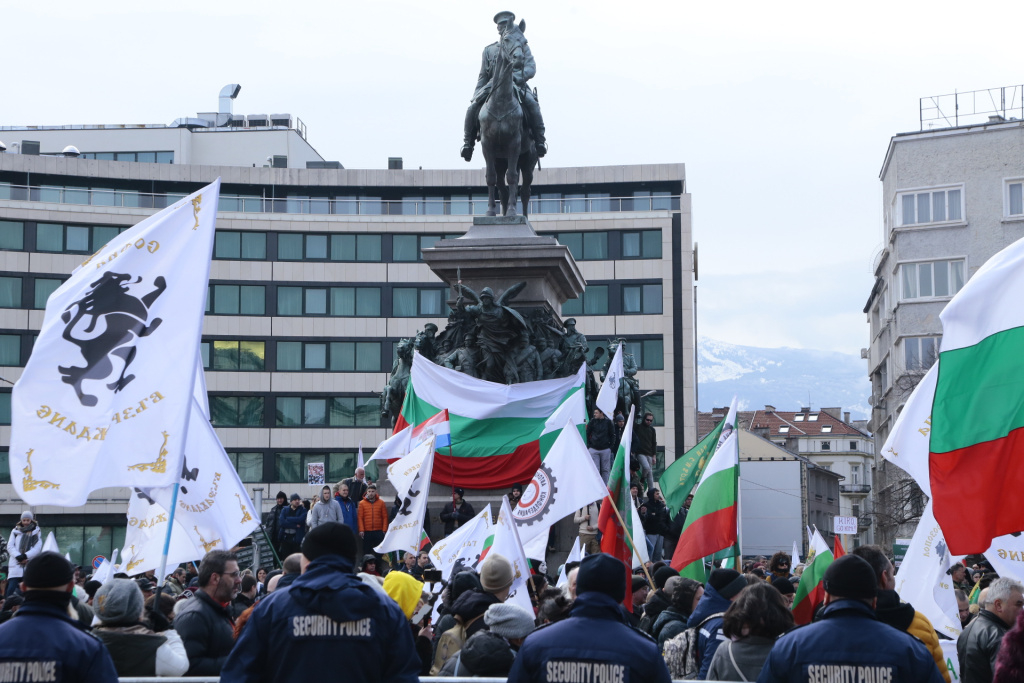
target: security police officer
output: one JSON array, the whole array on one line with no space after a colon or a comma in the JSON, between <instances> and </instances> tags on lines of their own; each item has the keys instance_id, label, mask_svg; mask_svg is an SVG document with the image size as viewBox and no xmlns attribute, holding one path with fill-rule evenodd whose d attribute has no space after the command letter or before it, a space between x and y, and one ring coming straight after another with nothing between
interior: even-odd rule
<instances>
[{"instance_id":1,"label":"security police officer","mask_svg":"<svg viewBox=\"0 0 1024 683\"><path fill-rule=\"evenodd\" d=\"M774 645L758 678L758 683L822 681L872 681L878 683L943 683L943 679L926 647L916 638L876 620L874 611L876 602L877 583L874 571L869 563L858 556L846 555L831 563L824 576L825 598L819 621L794 630L780 637Z\"/></svg>"},{"instance_id":2,"label":"security police officer","mask_svg":"<svg viewBox=\"0 0 1024 683\"><path fill-rule=\"evenodd\" d=\"M325 661L343 662L346 680L391 683L417 683L420 664L408 621L397 603L353 576L357 540L350 528L337 522L325 522L307 533L302 544L302 574L285 590L276 591L259 603L244 628L221 673L221 683L250 682L275 682L324 680Z\"/></svg>"},{"instance_id":3,"label":"security police officer","mask_svg":"<svg viewBox=\"0 0 1024 683\"><path fill-rule=\"evenodd\" d=\"M645 634L627 625L621 604L625 595L625 582L628 571L624 563L611 555L600 553L586 556L579 567L576 586L577 596L569 618L538 629L528 636L517 655L507 683L599 683L603 681L658 683L670 683L669 673L655 641Z\"/></svg>"},{"instance_id":4,"label":"security police officer","mask_svg":"<svg viewBox=\"0 0 1024 683\"><path fill-rule=\"evenodd\" d=\"M87 633L79 622L70 618L68 611L74 586L74 568L64 557L54 552L42 552L27 563L21 585L24 595L24 602L16 617L0 626L0 681L39 681L117 683L118 677L114 664L105 646L97 639Z\"/></svg>"}]
</instances>

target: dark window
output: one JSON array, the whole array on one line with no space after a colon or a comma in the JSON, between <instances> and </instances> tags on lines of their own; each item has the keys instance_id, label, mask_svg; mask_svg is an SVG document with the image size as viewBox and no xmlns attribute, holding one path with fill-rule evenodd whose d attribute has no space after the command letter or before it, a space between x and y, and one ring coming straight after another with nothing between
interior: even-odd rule
<instances>
[{"instance_id":1,"label":"dark window","mask_svg":"<svg viewBox=\"0 0 1024 683\"><path fill-rule=\"evenodd\" d=\"M664 345L662 339L648 339L634 342L629 345L632 348L638 368L642 370L664 370Z\"/></svg>"},{"instance_id":2,"label":"dark window","mask_svg":"<svg viewBox=\"0 0 1024 683\"><path fill-rule=\"evenodd\" d=\"M325 467L325 473L327 481L338 481L355 473L356 454L336 452L328 453L275 453L275 480L284 483L303 483L307 481L308 464L323 463Z\"/></svg>"},{"instance_id":3,"label":"dark window","mask_svg":"<svg viewBox=\"0 0 1024 683\"><path fill-rule=\"evenodd\" d=\"M662 255L661 230L643 230L645 231L627 232L622 232L622 259L660 259Z\"/></svg>"},{"instance_id":4,"label":"dark window","mask_svg":"<svg viewBox=\"0 0 1024 683\"><path fill-rule=\"evenodd\" d=\"M223 231L217 230L215 239L214 257L218 259L243 260L266 260L266 233L258 232L243 232Z\"/></svg>"},{"instance_id":5,"label":"dark window","mask_svg":"<svg viewBox=\"0 0 1024 683\"><path fill-rule=\"evenodd\" d=\"M9 367L21 366L21 337L18 335L5 334L0 336L0 366Z\"/></svg>"},{"instance_id":6,"label":"dark window","mask_svg":"<svg viewBox=\"0 0 1024 683\"><path fill-rule=\"evenodd\" d=\"M265 342L261 341L226 340L202 341L202 352L204 367L209 370L244 371L263 371L265 367Z\"/></svg>"},{"instance_id":7,"label":"dark window","mask_svg":"<svg viewBox=\"0 0 1024 683\"><path fill-rule=\"evenodd\" d=\"M237 285L217 284L210 286L210 295L207 302L206 312L216 315L265 315L265 289L263 285Z\"/></svg>"},{"instance_id":8,"label":"dark window","mask_svg":"<svg viewBox=\"0 0 1024 683\"><path fill-rule=\"evenodd\" d=\"M24 247L24 223L17 221L12 221L0 220L0 249L5 250L22 250Z\"/></svg>"},{"instance_id":9,"label":"dark window","mask_svg":"<svg viewBox=\"0 0 1024 683\"><path fill-rule=\"evenodd\" d=\"M9 458L9 452L7 448L2 448L0 451L0 483L10 484L11 480Z\"/></svg>"},{"instance_id":10,"label":"dark window","mask_svg":"<svg viewBox=\"0 0 1024 683\"><path fill-rule=\"evenodd\" d=\"M609 311L608 285L589 285L579 299L568 300L563 304L562 311L563 316L578 315L607 315Z\"/></svg>"},{"instance_id":11,"label":"dark window","mask_svg":"<svg viewBox=\"0 0 1024 683\"><path fill-rule=\"evenodd\" d=\"M560 243L568 247L575 260L605 260L609 259L608 248L608 232L593 232L571 233L558 233L556 237Z\"/></svg>"},{"instance_id":12,"label":"dark window","mask_svg":"<svg viewBox=\"0 0 1024 683\"><path fill-rule=\"evenodd\" d=\"M379 287L336 287L326 288L281 286L277 288L278 296L278 316L316 315L372 317L380 316L380 305L381 291Z\"/></svg>"},{"instance_id":13,"label":"dark window","mask_svg":"<svg viewBox=\"0 0 1024 683\"><path fill-rule=\"evenodd\" d=\"M260 452L227 452L228 455L236 471L243 482L262 482L264 478L263 465L264 467L264 455Z\"/></svg>"},{"instance_id":14,"label":"dark window","mask_svg":"<svg viewBox=\"0 0 1024 683\"><path fill-rule=\"evenodd\" d=\"M278 396L276 402L276 425L280 427L304 426L325 427L380 427L379 399L363 397L296 397Z\"/></svg>"},{"instance_id":15,"label":"dark window","mask_svg":"<svg viewBox=\"0 0 1024 683\"><path fill-rule=\"evenodd\" d=\"M400 317L441 316L446 289L440 288L394 287L393 292L393 303L392 316Z\"/></svg>"},{"instance_id":16,"label":"dark window","mask_svg":"<svg viewBox=\"0 0 1024 683\"><path fill-rule=\"evenodd\" d=\"M632 285L623 285L622 290L623 314L662 314L662 284L658 284Z\"/></svg>"},{"instance_id":17,"label":"dark window","mask_svg":"<svg viewBox=\"0 0 1024 683\"><path fill-rule=\"evenodd\" d=\"M821 450L824 451L830 451L831 449L831 442L829 441L822 441L821 444Z\"/></svg>"},{"instance_id":18,"label":"dark window","mask_svg":"<svg viewBox=\"0 0 1024 683\"><path fill-rule=\"evenodd\" d=\"M47 300L51 294L59 288L62 283L61 279L39 278L35 278L34 283L34 297L33 308L40 310L45 309Z\"/></svg>"},{"instance_id":19,"label":"dark window","mask_svg":"<svg viewBox=\"0 0 1024 683\"><path fill-rule=\"evenodd\" d=\"M648 396L643 399L643 404L644 410L652 413L654 417L654 426L665 426L665 416L664 397L663 393L657 393L652 395Z\"/></svg>"},{"instance_id":20,"label":"dark window","mask_svg":"<svg viewBox=\"0 0 1024 683\"><path fill-rule=\"evenodd\" d=\"M0 425L11 425L11 404L12 394L9 392L0 393Z\"/></svg>"},{"instance_id":21,"label":"dark window","mask_svg":"<svg viewBox=\"0 0 1024 683\"><path fill-rule=\"evenodd\" d=\"M380 372L381 358L380 342L316 342L278 341L277 346L277 371L325 370L345 372Z\"/></svg>"},{"instance_id":22,"label":"dark window","mask_svg":"<svg viewBox=\"0 0 1024 683\"><path fill-rule=\"evenodd\" d=\"M212 425L221 427L263 426L264 400L262 396L209 396Z\"/></svg>"},{"instance_id":23,"label":"dark window","mask_svg":"<svg viewBox=\"0 0 1024 683\"><path fill-rule=\"evenodd\" d=\"M21 308L22 304L22 281L20 277L0 277L0 308Z\"/></svg>"}]
</instances>

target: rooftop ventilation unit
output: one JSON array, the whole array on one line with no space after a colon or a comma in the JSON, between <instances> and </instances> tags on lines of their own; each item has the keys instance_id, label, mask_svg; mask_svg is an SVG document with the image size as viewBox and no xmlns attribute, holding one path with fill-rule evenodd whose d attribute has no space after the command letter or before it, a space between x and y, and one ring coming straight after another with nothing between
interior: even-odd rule
<instances>
[{"instance_id":1,"label":"rooftop ventilation unit","mask_svg":"<svg viewBox=\"0 0 1024 683\"><path fill-rule=\"evenodd\" d=\"M68 145L63 149L61 154L66 157L77 158L81 154L77 147L72 145Z\"/></svg>"},{"instance_id":2,"label":"rooftop ventilation unit","mask_svg":"<svg viewBox=\"0 0 1024 683\"><path fill-rule=\"evenodd\" d=\"M216 124L220 126L230 125L232 119L233 107L233 101L237 96L240 91L241 86L237 84L228 84L222 88L219 94L219 106Z\"/></svg>"},{"instance_id":3,"label":"rooftop ventilation unit","mask_svg":"<svg viewBox=\"0 0 1024 683\"><path fill-rule=\"evenodd\" d=\"M344 168L339 161L306 161L306 169L332 169L339 170Z\"/></svg>"},{"instance_id":4,"label":"rooftop ventilation unit","mask_svg":"<svg viewBox=\"0 0 1024 683\"><path fill-rule=\"evenodd\" d=\"M193 129L204 128L208 128L212 126L212 122L209 120L201 118L188 117L175 119L172 123L170 127Z\"/></svg>"},{"instance_id":5,"label":"rooftop ventilation unit","mask_svg":"<svg viewBox=\"0 0 1024 683\"><path fill-rule=\"evenodd\" d=\"M273 155L271 166L274 168L288 168L288 157L285 155Z\"/></svg>"},{"instance_id":6,"label":"rooftop ventilation unit","mask_svg":"<svg viewBox=\"0 0 1024 683\"><path fill-rule=\"evenodd\" d=\"M270 125L268 116L264 114L251 114L247 116L249 127L265 127Z\"/></svg>"},{"instance_id":7,"label":"rooftop ventilation unit","mask_svg":"<svg viewBox=\"0 0 1024 683\"><path fill-rule=\"evenodd\" d=\"M403 169L403 157L388 157L388 170L399 170Z\"/></svg>"},{"instance_id":8,"label":"rooftop ventilation unit","mask_svg":"<svg viewBox=\"0 0 1024 683\"><path fill-rule=\"evenodd\" d=\"M290 128L292 127L292 116L289 114L274 114L269 117L271 121L270 125L275 126L280 126Z\"/></svg>"},{"instance_id":9,"label":"rooftop ventilation unit","mask_svg":"<svg viewBox=\"0 0 1024 683\"><path fill-rule=\"evenodd\" d=\"M25 155L40 155L40 142L38 141L23 140L21 144L21 153Z\"/></svg>"},{"instance_id":10,"label":"rooftop ventilation unit","mask_svg":"<svg viewBox=\"0 0 1024 683\"><path fill-rule=\"evenodd\" d=\"M246 117L243 115L237 115L229 114L228 117L227 126L233 128L241 128L245 127L246 123Z\"/></svg>"}]
</instances>

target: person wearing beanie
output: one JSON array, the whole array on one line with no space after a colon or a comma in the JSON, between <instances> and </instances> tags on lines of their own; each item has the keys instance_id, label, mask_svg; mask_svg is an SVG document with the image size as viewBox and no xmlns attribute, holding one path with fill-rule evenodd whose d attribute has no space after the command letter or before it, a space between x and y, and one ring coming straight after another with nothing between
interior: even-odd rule
<instances>
[{"instance_id":1,"label":"person wearing beanie","mask_svg":"<svg viewBox=\"0 0 1024 683\"><path fill-rule=\"evenodd\" d=\"M280 546L279 538L280 534L279 523L279 517L281 513L288 505L288 495L283 491L279 491L276 495L276 501L274 506L264 515L263 524L266 530L268 536L271 540L279 557L283 555Z\"/></svg>"},{"instance_id":2,"label":"person wearing beanie","mask_svg":"<svg viewBox=\"0 0 1024 683\"><path fill-rule=\"evenodd\" d=\"M281 510L278 517L278 539L280 550L279 556L287 556L299 552L305 534L307 530L307 512L298 493L292 493L289 499L289 505Z\"/></svg>"},{"instance_id":3,"label":"person wearing beanie","mask_svg":"<svg viewBox=\"0 0 1024 683\"><path fill-rule=\"evenodd\" d=\"M720 568L712 571L705 586L704 593L687 622L687 628L697 628L698 636L697 662L699 666L698 679L705 679L715 652L722 641L722 619L731 602L735 600L747 583L743 575L732 569Z\"/></svg>"},{"instance_id":4,"label":"person wearing beanie","mask_svg":"<svg viewBox=\"0 0 1024 683\"><path fill-rule=\"evenodd\" d=\"M40 530L32 512L26 510L21 515L20 520L12 531L7 547L9 555L8 573L8 583L5 597L11 595L18 588L27 563L41 552L43 543Z\"/></svg>"},{"instance_id":5,"label":"person wearing beanie","mask_svg":"<svg viewBox=\"0 0 1024 683\"><path fill-rule=\"evenodd\" d=\"M430 674L437 677L444 666L476 632L487 628L483 616L491 605L502 603L507 599L514 579L514 568L508 559L496 553L490 553L480 566L479 590L473 589L462 592L452 605L451 610L456 625L444 631L436 631L440 634L435 651Z\"/></svg>"},{"instance_id":6,"label":"person wearing beanie","mask_svg":"<svg viewBox=\"0 0 1024 683\"><path fill-rule=\"evenodd\" d=\"M107 649L100 641L87 633L85 627L70 616L69 610L74 582L74 571L71 564L56 552L40 552L26 563L20 579L25 602L18 610L16 617L0 624L0 671L19 672L18 677L10 672L8 680L33 680L27 675L30 671L35 680L57 680L67 683L118 683L118 673Z\"/></svg>"},{"instance_id":7,"label":"person wearing beanie","mask_svg":"<svg viewBox=\"0 0 1024 683\"><path fill-rule=\"evenodd\" d=\"M431 666L433 654L432 638L433 632L429 624L429 611L425 614L420 615L414 624L413 620L414 616L423 605L423 596L424 584L407 573L398 571L390 571L384 579L383 584L383 591L398 604L409 623L420 663L419 675L424 676L428 675Z\"/></svg>"},{"instance_id":8,"label":"person wearing beanie","mask_svg":"<svg viewBox=\"0 0 1024 683\"><path fill-rule=\"evenodd\" d=\"M876 576L877 588L877 603L875 613L879 620L911 635L919 639L927 647L946 683L950 683L951 678L946 663L946 656L941 647L934 627L926 615L915 610L911 604L903 602L895 590L895 569L879 545L864 545L850 551L850 554L863 558L870 564Z\"/></svg>"},{"instance_id":9,"label":"person wearing beanie","mask_svg":"<svg viewBox=\"0 0 1024 683\"><path fill-rule=\"evenodd\" d=\"M702 584L689 578L679 577L672 593L672 604L664 610L654 622L650 632L652 636L658 643L660 651L664 652L667 641L675 637L686 629L689 617L693 613L704 593L704 588Z\"/></svg>"},{"instance_id":10,"label":"person wearing beanie","mask_svg":"<svg viewBox=\"0 0 1024 683\"><path fill-rule=\"evenodd\" d=\"M416 683L421 665L407 618L402 609L393 599L362 582L354 573L357 548L356 534L347 526L337 522L326 522L307 532L302 543L302 573L287 590L272 593L258 603L228 657L220 677L221 683L302 683L323 679L325 662L343 662L345 680L364 681L389 681Z\"/></svg>"},{"instance_id":11,"label":"person wearing beanie","mask_svg":"<svg viewBox=\"0 0 1024 683\"><path fill-rule=\"evenodd\" d=\"M458 487L454 487L452 495L452 502L444 506L440 513L440 519L444 525L444 530L446 538L462 525L473 519L476 514L472 505L464 500L464 490Z\"/></svg>"},{"instance_id":12,"label":"person wearing beanie","mask_svg":"<svg viewBox=\"0 0 1024 683\"><path fill-rule=\"evenodd\" d=\"M825 597L819 620L780 636L774 643L758 679L762 683L806 681L810 679L887 681L891 683L917 682L924 683L943 683L943 678L926 646L914 637L877 620L874 611L877 600L877 582L872 565L857 555L847 554L834 561L825 571L823 582Z\"/></svg>"},{"instance_id":13,"label":"person wearing beanie","mask_svg":"<svg viewBox=\"0 0 1024 683\"><path fill-rule=\"evenodd\" d=\"M601 553L585 556L580 565L577 578L577 596L568 618L546 626L528 636L519 650L507 679L509 683L520 683L555 680L628 681L651 683L670 683L669 673L655 643L645 634L627 625L621 603L625 596L628 569L622 561L608 554ZM581 678L573 674L582 670L593 672L593 677Z\"/></svg>"},{"instance_id":14,"label":"person wearing beanie","mask_svg":"<svg viewBox=\"0 0 1024 683\"><path fill-rule=\"evenodd\" d=\"M490 606L484 614L483 619L487 628L478 632L468 639L460 651L445 664L440 673L441 676L476 677L488 677L507 678L518 650L526 636L535 629L534 615L529 611L517 605L497 603Z\"/></svg>"},{"instance_id":15,"label":"person wearing beanie","mask_svg":"<svg viewBox=\"0 0 1024 683\"><path fill-rule=\"evenodd\" d=\"M788 578L778 577L774 579L769 583L779 591L786 606L791 609L795 598L796 588Z\"/></svg>"},{"instance_id":16,"label":"person wearing beanie","mask_svg":"<svg viewBox=\"0 0 1024 683\"><path fill-rule=\"evenodd\" d=\"M179 635L172 630L155 633L142 622L145 600L142 591L136 582L124 579L112 579L98 589L94 599L96 607L95 614L100 623L92 633L105 644L120 677L183 676L189 667L189 659Z\"/></svg>"}]
</instances>

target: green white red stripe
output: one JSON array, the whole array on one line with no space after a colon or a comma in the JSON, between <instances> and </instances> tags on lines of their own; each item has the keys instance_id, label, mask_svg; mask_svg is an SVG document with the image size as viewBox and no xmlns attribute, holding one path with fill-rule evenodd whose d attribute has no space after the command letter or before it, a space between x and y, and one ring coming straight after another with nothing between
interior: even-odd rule
<instances>
[{"instance_id":1,"label":"green white red stripe","mask_svg":"<svg viewBox=\"0 0 1024 683\"><path fill-rule=\"evenodd\" d=\"M738 540L737 514L739 465L738 458L738 434L734 429L716 452L707 466L695 492L684 526L672 558L671 566L678 571L706 557L735 546Z\"/></svg>"},{"instance_id":2,"label":"green white red stripe","mask_svg":"<svg viewBox=\"0 0 1024 683\"><path fill-rule=\"evenodd\" d=\"M982 553L988 549L993 538L1024 529L1024 506L1010 504L1024 487L1024 363L1024 306L1024 240L1018 240L988 260L940 314L943 332L930 435L929 470L934 511L952 554ZM962 515L962 502L972 501L971 515Z\"/></svg>"},{"instance_id":3,"label":"green white red stripe","mask_svg":"<svg viewBox=\"0 0 1024 683\"><path fill-rule=\"evenodd\" d=\"M449 414L451 446L437 451L433 473L433 482L467 488L494 489L529 480L540 466L543 455L554 442L566 421L565 414L570 407L574 424L582 424L585 418L582 390L585 366L576 376L512 385L502 385L477 379L427 361L416 354L402 410L394 430L396 434L409 425L420 425L446 408Z\"/></svg>"},{"instance_id":4,"label":"green white red stripe","mask_svg":"<svg viewBox=\"0 0 1024 683\"><path fill-rule=\"evenodd\" d=\"M598 527L602 533L601 544L601 551L616 557L625 563L625 572L626 594L622 605L632 613L631 572L633 550L629 540L633 533L632 515L633 505L630 493L630 484L627 445L631 444L635 408L631 408L623 435L615 456L608 482L608 494L600 508ZM621 520L615 513L616 508L621 515Z\"/></svg>"},{"instance_id":5,"label":"green white red stripe","mask_svg":"<svg viewBox=\"0 0 1024 683\"><path fill-rule=\"evenodd\" d=\"M795 622L800 626L811 622L816 608L824 599L823 579L826 570L833 561L834 557L826 542L815 529L808 555L805 561L805 567L796 591L792 609Z\"/></svg>"}]
</instances>

